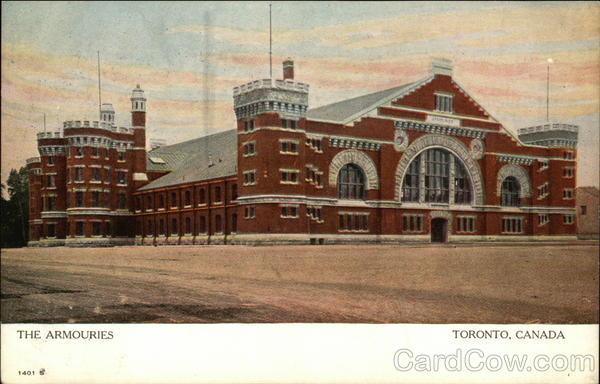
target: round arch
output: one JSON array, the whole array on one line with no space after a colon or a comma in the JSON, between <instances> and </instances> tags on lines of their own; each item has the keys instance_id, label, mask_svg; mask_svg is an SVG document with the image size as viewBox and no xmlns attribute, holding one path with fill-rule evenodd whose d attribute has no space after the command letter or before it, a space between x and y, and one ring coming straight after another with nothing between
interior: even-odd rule
<instances>
[{"instance_id":1,"label":"round arch","mask_svg":"<svg viewBox=\"0 0 600 384\"><path fill-rule=\"evenodd\" d=\"M329 185L332 186L337 185L337 180L339 172L346 164L352 163L358 165L363 171L366 177L366 190L379 189L379 182L376 167L372 159L366 154L360 151L353 149L348 149L336 154L332 160L329 167Z\"/></svg>"},{"instance_id":2,"label":"round arch","mask_svg":"<svg viewBox=\"0 0 600 384\"><path fill-rule=\"evenodd\" d=\"M414 158L427 149L434 147L439 147L448 150L458 157L462 162L470 177L473 189L473 205L483 205L485 200L484 197L483 177L477 161L472 157L467 147L460 141L452 137L436 134L429 134L420 137L410 144L406 150L398 163L396 171L395 194L395 199L400 202L400 196L403 180L408 167Z\"/></svg>"},{"instance_id":3,"label":"round arch","mask_svg":"<svg viewBox=\"0 0 600 384\"><path fill-rule=\"evenodd\" d=\"M531 185L528 173L523 167L513 164L505 164L499 171L497 175L497 196L501 196L501 189L503 180L507 177L512 176L519 182L520 188L520 192L519 197L526 198L531 196Z\"/></svg>"}]
</instances>

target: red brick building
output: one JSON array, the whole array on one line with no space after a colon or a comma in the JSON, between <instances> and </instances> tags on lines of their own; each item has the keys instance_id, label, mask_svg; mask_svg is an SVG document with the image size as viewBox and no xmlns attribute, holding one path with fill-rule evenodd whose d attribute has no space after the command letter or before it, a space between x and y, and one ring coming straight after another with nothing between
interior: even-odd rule
<instances>
[{"instance_id":1,"label":"red brick building","mask_svg":"<svg viewBox=\"0 0 600 384\"><path fill-rule=\"evenodd\" d=\"M522 132L526 140L532 133L537 144L528 146L507 131L452 79L452 64L446 60L434 60L431 74L419 81L313 109L308 108L309 85L294 80L293 61L285 61L283 80L262 79L234 88L234 108L237 120L236 129L145 152L145 98L139 86L132 93L132 128L115 128L109 110L100 122L65 122L63 135L55 133L38 134L41 158L27 161L31 172L31 245L67 244L71 245L127 243L148 244L228 244L450 241L566 239L575 237L576 126L528 127Z\"/></svg>"}]
</instances>

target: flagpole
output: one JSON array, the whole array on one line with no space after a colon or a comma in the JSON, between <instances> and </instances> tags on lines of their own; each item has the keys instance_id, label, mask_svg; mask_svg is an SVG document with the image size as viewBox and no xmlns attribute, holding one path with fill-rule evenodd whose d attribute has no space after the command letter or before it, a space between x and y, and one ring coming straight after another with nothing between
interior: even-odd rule
<instances>
[{"instance_id":1,"label":"flagpole","mask_svg":"<svg viewBox=\"0 0 600 384\"><path fill-rule=\"evenodd\" d=\"M97 51L98 63L98 96L99 116L99 120L101 120L101 86L100 67L100 55L99 51Z\"/></svg>"}]
</instances>

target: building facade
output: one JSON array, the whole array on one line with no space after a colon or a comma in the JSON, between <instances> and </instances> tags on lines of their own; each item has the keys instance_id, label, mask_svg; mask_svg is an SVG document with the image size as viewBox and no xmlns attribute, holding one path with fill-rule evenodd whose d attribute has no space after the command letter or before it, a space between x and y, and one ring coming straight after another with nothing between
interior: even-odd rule
<instances>
[{"instance_id":1,"label":"building facade","mask_svg":"<svg viewBox=\"0 0 600 384\"><path fill-rule=\"evenodd\" d=\"M138 86L132 95L132 128L115 129L108 116L104 128L86 127L87 122L65 123L64 134L39 134L41 160L30 160L32 200L41 202L31 210L32 244L61 244L75 245L118 241L140 244L267 244L282 243L321 244L351 242L433 242L499 240L543 240L576 238L575 205L577 127L562 124L539 129L545 141L540 141L535 126L518 131L522 139L513 136L464 90L452 77L452 63L442 59L433 61L431 73L422 80L314 109L308 107L309 85L294 80L294 63L286 59L281 80L257 80L233 89L237 128L175 145L158 147L146 153L144 147L145 98ZM100 188L93 169L99 167L113 171ZM104 207L95 207L97 190L111 197ZM93 156L98 146L106 151L106 160L96 161ZM82 180L75 180L77 167L83 167ZM56 198L54 207L45 201L54 194ZM76 206L82 201L76 194L83 191L83 207ZM48 165L48 156L53 156L54 165ZM535 144L524 144L533 137ZM56 169L55 181L49 178Z\"/></svg>"},{"instance_id":2,"label":"building facade","mask_svg":"<svg viewBox=\"0 0 600 384\"><path fill-rule=\"evenodd\" d=\"M578 232L577 233L579 239L600 239L600 211L599 206L600 192L597 187L585 186L587 187L578 187L576 190L576 200Z\"/></svg>"}]
</instances>

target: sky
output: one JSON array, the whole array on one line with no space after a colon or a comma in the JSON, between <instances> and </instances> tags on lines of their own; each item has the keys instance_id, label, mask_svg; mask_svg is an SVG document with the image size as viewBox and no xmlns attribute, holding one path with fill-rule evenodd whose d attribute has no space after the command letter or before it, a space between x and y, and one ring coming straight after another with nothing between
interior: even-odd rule
<instances>
[{"instance_id":1,"label":"sky","mask_svg":"<svg viewBox=\"0 0 600 384\"><path fill-rule=\"evenodd\" d=\"M598 185L600 110L600 2L272 2L273 76L281 79L281 62L290 56L295 62L295 79L310 84L309 106L314 107L419 80L429 74L432 57L450 58L454 64L454 78L465 90L507 129L515 133L518 128L546 122L546 92L548 64L550 76L550 120L580 125L578 186ZM147 138L165 140L170 144L235 127L232 87L269 76L269 2L2 2L1 67L1 180L5 181L11 168L20 168L28 157L38 156L35 133L42 130L45 113L47 131L59 131L63 120L98 120L97 50L101 56L102 101L115 105L117 125L129 126L130 92L139 82L147 96Z\"/></svg>"}]
</instances>

